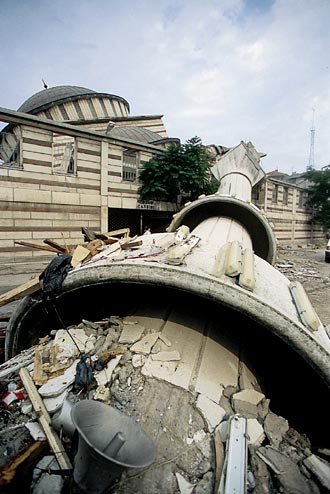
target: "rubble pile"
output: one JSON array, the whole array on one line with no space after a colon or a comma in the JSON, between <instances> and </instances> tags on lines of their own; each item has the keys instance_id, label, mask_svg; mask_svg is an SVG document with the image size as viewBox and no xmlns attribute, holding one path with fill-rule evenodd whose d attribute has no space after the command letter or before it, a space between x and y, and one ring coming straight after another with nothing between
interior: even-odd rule
<instances>
[{"instance_id":1,"label":"rubble pile","mask_svg":"<svg viewBox=\"0 0 330 494\"><path fill-rule=\"evenodd\" d=\"M64 407L82 400L96 400L121 411L133 418L154 441L157 451L156 461L144 470L127 469L109 491L117 494L142 492L183 493L190 492L196 494L220 492L221 486L232 474L230 468L229 425L232 420L244 420L243 449L249 448L246 463L248 492L259 494L268 492L310 494L329 492L330 478L330 450L315 449L307 437L291 428L287 420L271 412L270 403L258 385L242 387L246 379L239 377L240 386L225 386L217 403L191 385L187 388L171 383L171 371L177 368L182 358L173 341L161 332L144 327L134 316L112 316L97 322L82 320L80 324L54 331L36 345L0 366L1 392L0 435L0 484L2 492L8 493L24 479L31 485L31 493L52 492L66 492L72 481L71 462L73 465L76 447L74 438L59 419ZM62 453L52 451L52 442L58 433ZM44 419L50 417L51 425Z\"/></svg>"}]
</instances>

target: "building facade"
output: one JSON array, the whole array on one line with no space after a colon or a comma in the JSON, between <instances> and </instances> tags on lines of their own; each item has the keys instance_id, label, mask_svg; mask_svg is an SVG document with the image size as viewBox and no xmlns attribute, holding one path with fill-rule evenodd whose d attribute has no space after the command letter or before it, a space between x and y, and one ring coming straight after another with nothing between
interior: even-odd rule
<instances>
[{"instance_id":1,"label":"building facade","mask_svg":"<svg viewBox=\"0 0 330 494\"><path fill-rule=\"evenodd\" d=\"M173 214L175 205L168 203L140 201L138 191L139 185L138 176L140 167L152 157L162 152L169 143L179 139L168 139L161 115L130 116L129 102L118 96L96 92L76 86L62 86L43 90L30 98L16 111L0 109L0 120L8 124L0 132L0 256L13 257L39 255L43 252L14 242L40 243L47 238L69 245L82 242L81 227L85 226L95 231L108 231L130 225L132 234L140 233L145 225L164 229Z\"/></svg>"},{"instance_id":2,"label":"building facade","mask_svg":"<svg viewBox=\"0 0 330 494\"><path fill-rule=\"evenodd\" d=\"M279 245L287 245L296 244L300 245L313 244L324 244L325 240L325 235L324 228L313 220L312 210L308 205L308 185L301 175L293 177L284 174L274 173L270 173L257 185L253 191L253 203L262 210L271 224Z\"/></svg>"}]
</instances>

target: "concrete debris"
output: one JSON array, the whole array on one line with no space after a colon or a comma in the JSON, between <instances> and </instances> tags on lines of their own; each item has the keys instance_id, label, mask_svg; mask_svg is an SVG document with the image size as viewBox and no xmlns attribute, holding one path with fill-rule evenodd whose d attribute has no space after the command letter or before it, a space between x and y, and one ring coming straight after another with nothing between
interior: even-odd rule
<instances>
[{"instance_id":1,"label":"concrete debris","mask_svg":"<svg viewBox=\"0 0 330 494\"><path fill-rule=\"evenodd\" d=\"M160 332L159 338L166 346L170 347L172 344L172 343L166 336L161 333Z\"/></svg>"},{"instance_id":2,"label":"concrete debris","mask_svg":"<svg viewBox=\"0 0 330 494\"><path fill-rule=\"evenodd\" d=\"M46 436L41 426L38 422L28 422L24 424L26 425L25 426L29 431L31 435L35 441L40 440L45 440L46 438Z\"/></svg>"},{"instance_id":3,"label":"concrete debris","mask_svg":"<svg viewBox=\"0 0 330 494\"><path fill-rule=\"evenodd\" d=\"M179 490L181 494L191 494L193 491L195 486L189 482L184 478L184 476L177 472L175 473L178 485Z\"/></svg>"},{"instance_id":4,"label":"concrete debris","mask_svg":"<svg viewBox=\"0 0 330 494\"><path fill-rule=\"evenodd\" d=\"M196 403L196 407L200 410L207 422L209 429L211 433L217 425L222 421L226 413L224 409L219 405L215 403L206 397L200 394L197 399Z\"/></svg>"},{"instance_id":5,"label":"concrete debris","mask_svg":"<svg viewBox=\"0 0 330 494\"><path fill-rule=\"evenodd\" d=\"M298 465L287 456L281 453L281 452L270 446L262 447L257 450L257 454L271 469L274 473L280 489L280 491L295 494L309 494L318 492L317 486L315 484L312 480L306 478L301 472Z\"/></svg>"},{"instance_id":6,"label":"concrete debris","mask_svg":"<svg viewBox=\"0 0 330 494\"><path fill-rule=\"evenodd\" d=\"M145 329L143 326L136 324L128 323L124 323L120 338L119 339L119 343L125 343L132 344L138 341L141 337Z\"/></svg>"},{"instance_id":7,"label":"concrete debris","mask_svg":"<svg viewBox=\"0 0 330 494\"><path fill-rule=\"evenodd\" d=\"M76 373L76 367L79 361L80 360L76 360L69 368L65 370L64 374L61 375L55 378L51 379L39 388L39 394L43 397L48 397L57 396L64 392L70 385L74 382Z\"/></svg>"},{"instance_id":8,"label":"concrete debris","mask_svg":"<svg viewBox=\"0 0 330 494\"><path fill-rule=\"evenodd\" d=\"M98 385L101 386L106 384L110 382L113 373L120 361L122 356L118 355L113 359L110 360L105 368L99 372L94 373L95 380L96 380Z\"/></svg>"},{"instance_id":9,"label":"concrete debris","mask_svg":"<svg viewBox=\"0 0 330 494\"><path fill-rule=\"evenodd\" d=\"M63 392L55 396L53 396L44 399L44 404L46 408L49 413L53 413L60 409L67 395L70 388L66 388Z\"/></svg>"},{"instance_id":10,"label":"concrete debris","mask_svg":"<svg viewBox=\"0 0 330 494\"><path fill-rule=\"evenodd\" d=\"M51 492L53 494L61 494L62 490L64 486L64 478L58 475L55 475L50 472L58 470L58 465L56 459L52 456L46 456L38 462L33 472L33 477L31 487L31 494L47 494Z\"/></svg>"},{"instance_id":11,"label":"concrete debris","mask_svg":"<svg viewBox=\"0 0 330 494\"><path fill-rule=\"evenodd\" d=\"M181 358L180 353L177 351L162 351L164 352L159 352L152 355L151 356L152 360L161 361L165 362L168 361L179 361Z\"/></svg>"},{"instance_id":12,"label":"concrete debris","mask_svg":"<svg viewBox=\"0 0 330 494\"><path fill-rule=\"evenodd\" d=\"M258 405L265 399L264 395L252 389L246 389L236 393L232 397L232 402L235 412L244 416L248 418L257 418L259 413Z\"/></svg>"},{"instance_id":13,"label":"concrete debris","mask_svg":"<svg viewBox=\"0 0 330 494\"><path fill-rule=\"evenodd\" d=\"M151 350L153 346L156 342L158 338L160 333L158 332L156 333L151 333L142 338L142 339L133 345L130 349L132 352L137 353L150 354Z\"/></svg>"},{"instance_id":14,"label":"concrete debris","mask_svg":"<svg viewBox=\"0 0 330 494\"><path fill-rule=\"evenodd\" d=\"M278 416L272 412L270 410L265 419L264 423L264 427L265 433L270 442L270 444L276 448L278 448L284 436L289 430L289 425L287 421L282 417Z\"/></svg>"},{"instance_id":15,"label":"concrete debris","mask_svg":"<svg viewBox=\"0 0 330 494\"><path fill-rule=\"evenodd\" d=\"M286 419L269 410L270 402L259 390L255 377L242 360L235 362L229 354L229 361L235 363L236 378L226 378L226 370L219 381L215 368L209 365L210 355L223 356L221 349L206 341L200 361L201 375L194 374L194 365L185 358L185 337L180 340L180 327L176 325L166 335L149 327L145 318L112 316L97 323L85 320L69 329L81 352L74 353L76 360L67 369L54 358L42 363L43 376L38 369L36 379L47 380L41 385L36 383L51 424L61 435L61 450L67 452L70 461L74 460L72 452L73 431L66 426L55 427L57 417L65 415L64 404L70 402L69 411L74 403L82 399L94 399L115 407L135 419L154 440L157 445L157 458L154 466L138 477L135 470L124 471L119 484L113 487L112 494L133 494L137 492L213 494L227 456L228 420L237 412L247 419L247 432L248 449L247 466L248 492L252 494L264 494L268 492L280 492L284 494L318 494L330 486L330 464L322 458L330 458L325 447L319 453L322 457L312 453L310 440L290 427ZM38 416L22 386L18 372L19 358L14 358L11 365L0 367L3 377L0 386L2 394L8 389L22 389L25 399L11 403L7 409L0 412L0 490L2 470L12 459L11 455L30 454L31 447L39 441L50 444L51 432L46 418L43 423L44 432L38 422ZM60 469L57 462L40 450L38 458L45 462L34 471L30 494L55 493L64 494L68 487L60 475L50 475L49 471ZM22 356L24 373L32 363L38 367L40 356L56 356L64 349L62 356L70 359L68 330L61 329L38 345L33 352L23 351ZM93 378L86 388L75 394L72 386L78 361L77 357L88 357ZM212 393L214 400L209 397L213 385L216 392ZM49 353L50 348L57 349L53 354Z\"/></svg>"},{"instance_id":16,"label":"concrete debris","mask_svg":"<svg viewBox=\"0 0 330 494\"><path fill-rule=\"evenodd\" d=\"M325 488L330 489L330 464L324 460L313 454L304 459L303 463L316 477Z\"/></svg>"},{"instance_id":17,"label":"concrete debris","mask_svg":"<svg viewBox=\"0 0 330 494\"><path fill-rule=\"evenodd\" d=\"M58 346L57 359L58 361L64 363L71 357L78 356L80 352L85 353L91 351L93 347L93 341L89 341L89 343L87 346L87 342L89 339L84 330L79 328L71 328L73 329L64 330L62 329L57 331L54 341L54 346Z\"/></svg>"},{"instance_id":18,"label":"concrete debris","mask_svg":"<svg viewBox=\"0 0 330 494\"><path fill-rule=\"evenodd\" d=\"M109 388L104 385L100 385L96 390L93 396L93 399L108 404L110 403L111 393Z\"/></svg>"},{"instance_id":19,"label":"concrete debris","mask_svg":"<svg viewBox=\"0 0 330 494\"><path fill-rule=\"evenodd\" d=\"M147 357L145 355L141 354L136 354L132 356L132 363L133 367L138 368L136 367L141 367L145 364L146 360Z\"/></svg>"},{"instance_id":20,"label":"concrete debris","mask_svg":"<svg viewBox=\"0 0 330 494\"><path fill-rule=\"evenodd\" d=\"M257 419L247 419L247 427L248 443L250 444L257 445L257 446L262 444L266 436L265 437L264 429Z\"/></svg>"}]
</instances>

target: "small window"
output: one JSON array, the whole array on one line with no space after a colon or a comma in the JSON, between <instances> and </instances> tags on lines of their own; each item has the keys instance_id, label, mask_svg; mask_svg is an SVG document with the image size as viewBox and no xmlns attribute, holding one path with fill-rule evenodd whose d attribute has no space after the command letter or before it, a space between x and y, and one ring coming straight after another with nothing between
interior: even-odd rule
<instances>
[{"instance_id":1,"label":"small window","mask_svg":"<svg viewBox=\"0 0 330 494\"><path fill-rule=\"evenodd\" d=\"M133 182L137 181L138 175L139 158L139 154L136 150L128 149L124 149L123 152L123 180Z\"/></svg>"},{"instance_id":2,"label":"small window","mask_svg":"<svg viewBox=\"0 0 330 494\"><path fill-rule=\"evenodd\" d=\"M299 194L299 202L298 204L300 208L304 207L305 205L305 195L303 191L300 191Z\"/></svg>"},{"instance_id":3,"label":"small window","mask_svg":"<svg viewBox=\"0 0 330 494\"><path fill-rule=\"evenodd\" d=\"M288 204L288 199L289 191L288 187L283 187L283 205L287 206Z\"/></svg>"},{"instance_id":4,"label":"small window","mask_svg":"<svg viewBox=\"0 0 330 494\"><path fill-rule=\"evenodd\" d=\"M71 174L71 175L76 173L75 144L75 139L70 136L57 135L55 134L53 138L53 171L60 173L67 174Z\"/></svg>"},{"instance_id":5,"label":"small window","mask_svg":"<svg viewBox=\"0 0 330 494\"><path fill-rule=\"evenodd\" d=\"M273 184L272 195L272 202L276 204L278 203L278 186L277 184Z\"/></svg>"},{"instance_id":6,"label":"small window","mask_svg":"<svg viewBox=\"0 0 330 494\"><path fill-rule=\"evenodd\" d=\"M2 132L0 134L0 168L10 168L17 169L22 168L20 162L20 131L18 127L16 132L8 132L10 133Z\"/></svg>"}]
</instances>

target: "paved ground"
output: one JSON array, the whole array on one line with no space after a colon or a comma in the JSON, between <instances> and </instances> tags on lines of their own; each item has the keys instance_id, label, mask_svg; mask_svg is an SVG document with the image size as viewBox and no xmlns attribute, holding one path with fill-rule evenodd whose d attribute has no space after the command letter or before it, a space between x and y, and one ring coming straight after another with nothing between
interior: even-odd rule
<instances>
[{"instance_id":1,"label":"paved ground","mask_svg":"<svg viewBox=\"0 0 330 494\"><path fill-rule=\"evenodd\" d=\"M318 249L309 248L279 249L277 259L277 267L292 281L300 281L303 285L309 297L314 308L324 325L330 325L330 264L325 262L324 257L324 253L325 247ZM285 268L280 265L293 264Z\"/></svg>"}]
</instances>

